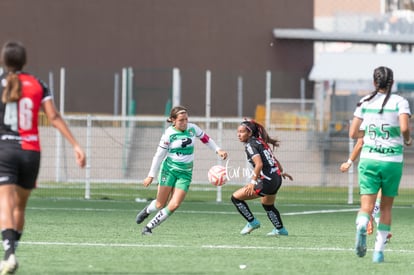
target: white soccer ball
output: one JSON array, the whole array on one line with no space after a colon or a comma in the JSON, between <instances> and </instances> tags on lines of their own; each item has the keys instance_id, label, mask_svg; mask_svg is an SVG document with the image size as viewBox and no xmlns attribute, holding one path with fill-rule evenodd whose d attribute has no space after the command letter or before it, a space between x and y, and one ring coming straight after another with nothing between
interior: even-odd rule
<instances>
[{"instance_id":1,"label":"white soccer ball","mask_svg":"<svg viewBox=\"0 0 414 275\"><path fill-rule=\"evenodd\" d=\"M226 169L224 166L220 165L215 165L210 168L208 172L208 179L210 183L216 186L221 186L226 183L227 179Z\"/></svg>"}]
</instances>

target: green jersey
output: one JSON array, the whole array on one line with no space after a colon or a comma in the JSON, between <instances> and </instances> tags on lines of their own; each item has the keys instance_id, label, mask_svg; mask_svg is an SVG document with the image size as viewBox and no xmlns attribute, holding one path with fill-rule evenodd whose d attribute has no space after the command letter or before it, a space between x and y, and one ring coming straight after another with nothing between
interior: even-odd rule
<instances>
[{"instance_id":1,"label":"green jersey","mask_svg":"<svg viewBox=\"0 0 414 275\"><path fill-rule=\"evenodd\" d=\"M156 175L162 160L162 169L180 173L192 176L194 156L194 147L196 138L200 139L205 144L215 151L219 150L219 148L213 140L199 127L195 124L189 122L185 131L181 131L172 126L167 128L161 138L157 152L154 157L150 171L148 176L154 177Z\"/></svg>"},{"instance_id":2,"label":"green jersey","mask_svg":"<svg viewBox=\"0 0 414 275\"><path fill-rule=\"evenodd\" d=\"M399 114L411 114L408 101L404 98L395 94L391 94L389 99L383 109L383 113L379 113L383 102L386 95L382 93L377 93L374 98L361 104L361 105L355 109L354 116L363 120L361 127L365 130L364 143L360 157L360 158L364 158L384 161L397 162L403 162L403 138L401 134L399 120ZM365 96L362 100L366 98Z\"/></svg>"}]
</instances>

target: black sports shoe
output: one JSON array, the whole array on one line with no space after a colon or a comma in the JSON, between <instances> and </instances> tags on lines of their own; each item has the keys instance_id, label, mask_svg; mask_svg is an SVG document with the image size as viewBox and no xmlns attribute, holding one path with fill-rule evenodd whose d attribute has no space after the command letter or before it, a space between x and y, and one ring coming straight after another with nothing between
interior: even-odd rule
<instances>
[{"instance_id":1,"label":"black sports shoe","mask_svg":"<svg viewBox=\"0 0 414 275\"><path fill-rule=\"evenodd\" d=\"M142 235L152 235L152 231L149 227L145 226L142 230Z\"/></svg>"},{"instance_id":2,"label":"black sports shoe","mask_svg":"<svg viewBox=\"0 0 414 275\"><path fill-rule=\"evenodd\" d=\"M149 215L146 210L147 210L147 206L137 214L136 218L136 222L137 224L141 224Z\"/></svg>"}]
</instances>

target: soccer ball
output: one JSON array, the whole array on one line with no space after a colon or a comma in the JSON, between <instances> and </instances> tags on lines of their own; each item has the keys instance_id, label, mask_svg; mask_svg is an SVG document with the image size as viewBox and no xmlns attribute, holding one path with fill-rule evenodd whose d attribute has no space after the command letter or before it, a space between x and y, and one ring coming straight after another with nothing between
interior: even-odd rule
<instances>
[{"instance_id":1,"label":"soccer ball","mask_svg":"<svg viewBox=\"0 0 414 275\"><path fill-rule=\"evenodd\" d=\"M208 172L208 179L210 183L216 186L221 186L226 183L227 180L226 169L224 166L220 165L215 165L210 168Z\"/></svg>"}]
</instances>

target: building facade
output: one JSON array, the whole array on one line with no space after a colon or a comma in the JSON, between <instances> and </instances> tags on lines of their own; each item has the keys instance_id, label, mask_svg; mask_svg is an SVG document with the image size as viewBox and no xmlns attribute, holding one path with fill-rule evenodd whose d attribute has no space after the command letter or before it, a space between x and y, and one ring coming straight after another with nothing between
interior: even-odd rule
<instances>
[{"instance_id":1,"label":"building facade","mask_svg":"<svg viewBox=\"0 0 414 275\"><path fill-rule=\"evenodd\" d=\"M132 99L136 102L134 114L163 114L165 102L171 97L171 68L180 68L182 81L181 103L190 107L191 115L204 115L205 93L205 71L210 70L212 74L212 116L237 116L237 79L241 76L243 80L243 114L247 116L253 115L257 104L263 104L265 99L265 70L275 71L272 81L272 96L284 98L300 97L300 78L306 78L313 64L313 42L274 41L271 30L276 27L313 28L313 1L305 0L290 1L258 0L179 0L175 1L157 0L36 0L0 1L0 10L5 11L0 18L0 42L14 39L22 41L28 48L28 69L52 85L57 103L59 103L59 90L62 85L59 77L60 68L65 67L65 112L112 113L122 104L115 89L117 75L121 77L122 68L132 67L134 75ZM306 91L307 98L312 96L311 84Z\"/></svg>"}]
</instances>

